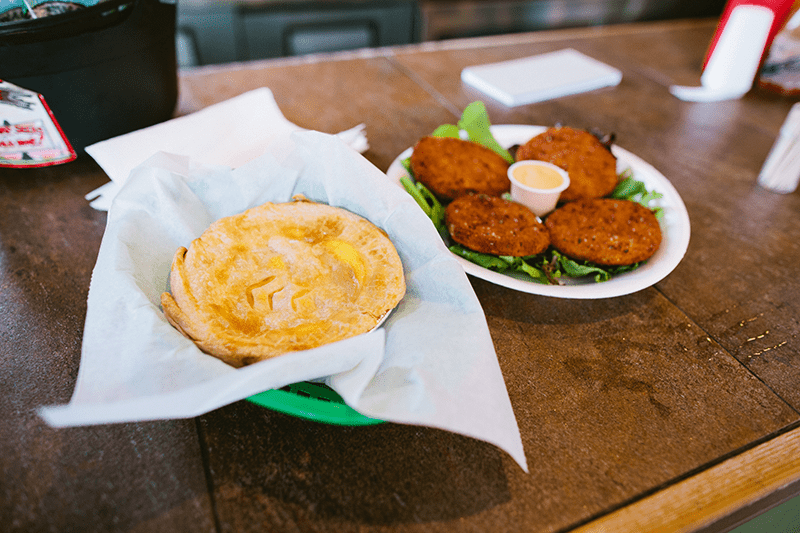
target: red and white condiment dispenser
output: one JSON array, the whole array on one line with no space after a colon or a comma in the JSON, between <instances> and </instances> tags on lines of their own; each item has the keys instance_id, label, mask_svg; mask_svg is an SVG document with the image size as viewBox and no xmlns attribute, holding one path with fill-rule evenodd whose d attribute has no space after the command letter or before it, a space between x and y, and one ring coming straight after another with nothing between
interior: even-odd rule
<instances>
[{"instance_id":1,"label":"red and white condiment dispenser","mask_svg":"<svg viewBox=\"0 0 800 533\"><path fill-rule=\"evenodd\" d=\"M700 87L674 86L670 88L671 93L682 100L693 101L716 101L740 98L751 89L762 60L772 40L785 22L791 9L794 0L730 0L725 7L710 45L704 63Z\"/></svg>"}]
</instances>

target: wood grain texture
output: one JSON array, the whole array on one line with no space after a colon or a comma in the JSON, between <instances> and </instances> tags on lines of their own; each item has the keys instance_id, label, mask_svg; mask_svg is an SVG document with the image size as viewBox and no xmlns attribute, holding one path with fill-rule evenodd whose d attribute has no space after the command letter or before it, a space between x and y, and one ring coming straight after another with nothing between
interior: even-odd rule
<instances>
[{"instance_id":1,"label":"wood grain texture","mask_svg":"<svg viewBox=\"0 0 800 533\"><path fill-rule=\"evenodd\" d=\"M369 521L352 509L335 524L339 530L379 530L386 521L399 531L412 531L435 522L447 523L449 530L469 530L495 523L500 530L558 531L587 520L636 497L652 487L664 485L796 420L797 412L754 376L696 321L655 288L614 300L596 302L556 300L522 294L473 279L473 285L486 313L533 472L525 477L503 458L504 475L515 498L453 522L450 516L430 509L448 509L445 486L432 491L424 500L407 501L405 507L382 505L370 511ZM535 35L492 40L485 46L472 46L474 41L410 47L359 60L340 55L334 63L287 61L259 65L257 73L225 72L225 84L235 78L240 89L264 76L288 118L329 132L345 128L364 117L371 146L366 156L384 170L395 156L442 122L453 122L464 105L476 97L459 82L457 73L466 65L555 50L568 44L611 63L630 53L644 61L647 57L639 52L647 38L628 27L601 32L574 31L566 41ZM695 183L674 155L681 154L692 163L704 160L703 150L730 122L713 123L711 111L681 122L682 104L669 97L664 83L695 73L696 44L708 38L710 25L685 24L665 30L664 49L694 43L692 58L678 52L669 64L653 66L625 61L625 80L619 87L512 110L487 102L493 122L544 124L561 122L616 131L622 145L652 162L680 187ZM293 524L284 515L272 515L271 527L312 527L323 531L332 528L318 508L320 502L335 499L338 488L319 485L313 501L288 503L272 499L270 505L291 513ZM383 494L386 488L409 485L408 472L387 471L388 479L374 474L375 467L360 466L368 472L360 482L360 494ZM222 77L216 74L186 80L197 97L214 93ZM209 438L222 453L236 453L223 439L228 424L208 424ZM283 449L262 450L269 465L292 461ZM326 464L330 478L344 474L346 458L332 450L337 462ZM337 83L297 87L296 79L325 79L335 71ZM251 486L237 488L237 497L251 502L262 490ZM470 459L476 453L472 441L458 441L459 453ZM350 449L366 448L370 435L352 435ZM352 88L369 78L355 103L350 96ZM381 107L378 113L359 108L362 100ZM711 290L692 284L693 292L707 298ZM305 104L310 101L326 112L317 115ZM721 178L712 172L697 188ZM405 441L407 430L397 428L396 440ZM716 253L723 253L730 240L721 239ZM422 457L407 457L410 464L421 463ZM738 154L749 162L754 155ZM467 488L465 499L476 495ZM313 426L314 434L327 431Z\"/></svg>"},{"instance_id":2,"label":"wood grain texture","mask_svg":"<svg viewBox=\"0 0 800 533\"><path fill-rule=\"evenodd\" d=\"M181 74L181 115L259 87L270 87L285 117L303 127L334 133L364 122L371 147L364 156L382 170L415 141L442 123L454 123L466 104L481 97L458 80L462 67L572 47L623 70L620 86L513 109L485 100L493 123L548 125L558 123L615 132L619 145L651 163L673 183L685 201L693 225L688 254L673 273L653 287L619 298L583 301L548 298L512 291L472 277L471 283L483 307L520 429L531 473L526 475L510 458L486 443L432 429L388 424L360 429L313 424L240 401L192 420L53 430L35 416L36 405L67 402L75 384L90 276L104 230L105 214L92 210L82 196L105 181L104 173L86 156L69 165L31 171L0 170L0 403L5 415L0 423L0 522L11 531L104 531L529 532L679 530L705 530L761 510L779 495L798 492L798 433L785 431L800 421L799 301L796 266L800 258L800 195L774 195L755 187L755 177L792 102L753 90L740 101L697 105L678 101L667 92L670 83L697 84L704 49L714 30L714 21L682 21L526 34L203 68Z\"/></svg>"},{"instance_id":3,"label":"wood grain texture","mask_svg":"<svg viewBox=\"0 0 800 533\"><path fill-rule=\"evenodd\" d=\"M771 494L800 481L800 429L794 429L688 479L613 513L574 530L575 533L622 531L655 532L693 532L714 524L733 514L743 506L766 498Z\"/></svg>"},{"instance_id":4,"label":"wood grain texture","mask_svg":"<svg viewBox=\"0 0 800 533\"><path fill-rule=\"evenodd\" d=\"M93 160L85 156L64 166L29 170L0 169L0 407L0 529L17 532L120 531L171 532L191 522L199 532L215 530L194 421L180 421L131 424L57 430L47 426L36 414L37 406L66 403L72 394L78 369L89 282L107 216L90 208L84 195L108 180Z\"/></svg>"}]
</instances>

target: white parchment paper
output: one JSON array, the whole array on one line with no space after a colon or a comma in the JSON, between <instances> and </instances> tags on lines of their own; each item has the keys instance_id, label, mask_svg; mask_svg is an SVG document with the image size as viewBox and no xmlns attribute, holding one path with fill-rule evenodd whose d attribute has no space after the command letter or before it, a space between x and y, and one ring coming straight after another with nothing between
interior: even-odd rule
<instances>
[{"instance_id":1,"label":"white parchment paper","mask_svg":"<svg viewBox=\"0 0 800 533\"><path fill-rule=\"evenodd\" d=\"M339 138L317 132L301 131L271 145L265 154L238 168L204 165L183 156L158 153L133 170L110 206L107 225L91 281L80 368L73 397L67 405L42 407L39 414L51 425L56 427L194 417L268 389L307 380L324 379L351 407L368 416L394 422L434 427L486 441L506 451L527 472L526 457L484 314L461 266L446 250L434 227L408 194ZM202 352L167 322L160 308L160 294L168 289L168 278L174 251L195 239L215 220L267 202L289 201L296 194L350 210L370 220L385 231L396 246L403 263L408 288L405 297L379 330L312 350L288 354L237 370Z\"/></svg>"},{"instance_id":2,"label":"white parchment paper","mask_svg":"<svg viewBox=\"0 0 800 533\"><path fill-rule=\"evenodd\" d=\"M133 169L157 152L183 155L207 164L223 165L235 168L263 154L269 145L303 129L284 117L270 89L266 87L260 87L211 105L193 113L179 117L87 146L85 150L99 165L109 177L111 181L88 193L85 197L96 210L107 211L114 197ZM364 123L336 135L362 154L369 147Z\"/></svg>"}]
</instances>

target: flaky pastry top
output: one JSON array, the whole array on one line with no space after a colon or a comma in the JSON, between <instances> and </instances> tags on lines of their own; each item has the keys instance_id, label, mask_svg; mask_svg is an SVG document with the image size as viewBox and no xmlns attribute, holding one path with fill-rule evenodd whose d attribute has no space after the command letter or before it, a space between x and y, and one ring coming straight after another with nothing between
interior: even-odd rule
<instances>
[{"instance_id":1,"label":"flaky pastry top","mask_svg":"<svg viewBox=\"0 0 800 533\"><path fill-rule=\"evenodd\" d=\"M300 199L286 203L267 203L215 222L187 248L179 247L174 257L170 277L170 291L162 294L162 307L168 321L205 352L237 367L289 352L313 348L370 331L402 298L405 292L403 268L398 253L385 233L367 220L344 209Z\"/></svg>"}]
</instances>

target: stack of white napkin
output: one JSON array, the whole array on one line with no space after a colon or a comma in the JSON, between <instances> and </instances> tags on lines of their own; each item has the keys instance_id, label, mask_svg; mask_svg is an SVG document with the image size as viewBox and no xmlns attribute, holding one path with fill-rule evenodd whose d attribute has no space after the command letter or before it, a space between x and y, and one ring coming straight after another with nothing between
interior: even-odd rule
<instances>
[{"instance_id":1,"label":"stack of white napkin","mask_svg":"<svg viewBox=\"0 0 800 533\"><path fill-rule=\"evenodd\" d=\"M112 181L85 195L95 209L107 211L113 199L133 169L157 152L164 152L188 157L199 162L236 168L264 153L271 144L285 141L291 133L302 129L285 118L277 105L272 93L268 88L259 88L185 116L93 144L85 149L105 171ZM360 153L365 152L369 147L363 123L355 127L337 134L344 142Z\"/></svg>"}]
</instances>

